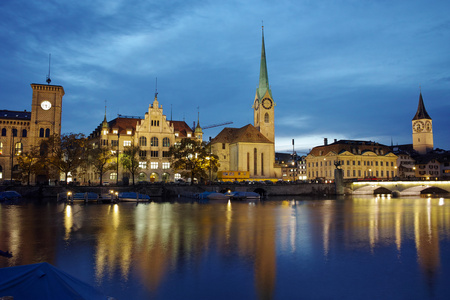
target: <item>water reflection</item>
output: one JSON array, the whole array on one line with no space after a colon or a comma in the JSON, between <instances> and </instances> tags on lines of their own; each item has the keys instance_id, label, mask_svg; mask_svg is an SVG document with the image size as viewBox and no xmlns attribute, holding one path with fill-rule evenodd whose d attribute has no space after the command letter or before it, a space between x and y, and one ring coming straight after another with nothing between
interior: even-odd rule
<instances>
[{"instance_id":1,"label":"water reflection","mask_svg":"<svg viewBox=\"0 0 450 300\"><path fill-rule=\"evenodd\" d=\"M188 203L160 203L138 204L123 203L112 205L40 205L0 206L0 235L0 249L13 252L13 259L0 259L1 267L32 263L40 261L57 262L75 261L81 265L92 264L93 273L85 275L86 281L94 281L98 286L108 289L115 288L130 292L129 286L142 289L136 293L164 298L174 295L167 290L167 285L188 286L187 282L204 279L211 276L221 279L212 283L223 289L231 281L235 285L238 279L252 277L253 290L236 291L252 298L267 299L276 298L286 286L283 279L289 276L309 276L321 268L329 272L346 272L345 268L333 271L329 265L344 258L350 264L358 265L358 260L350 261L349 254L369 259L382 249L395 249L399 261L406 260L403 253L409 253L412 244L427 289L436 289L437 278L444 268L447 275L449 266L442 266L441 241L450 241L450 209L448 199L399 198L395 199L384 197L355 197L341 200L299 200L267 201L259 203L238 203L234 202L210 204ZM72 254L75 248L81 252L92 253L93 262ZM203 291L188 291L194 295ZM69 267L69 272L79 267ZM64 241L64 246L60 247L60 241Z\"/></svg>"}]
</instances>

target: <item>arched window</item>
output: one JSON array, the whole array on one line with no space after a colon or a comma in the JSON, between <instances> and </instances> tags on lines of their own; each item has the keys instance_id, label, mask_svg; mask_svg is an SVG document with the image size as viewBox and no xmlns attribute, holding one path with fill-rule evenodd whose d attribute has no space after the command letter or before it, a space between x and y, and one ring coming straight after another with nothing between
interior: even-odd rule
<instances>
[{"instance_id":1,"label":"arched window","mask_svg":"<svg viewBox=\"0 0 450 300\"><path fill-rule=\"evenodd\" d=\"M1 165L0 166L0 179L3 179L3 169Z\"/></svg>"},{"instance_id":2,"label":"arched window","mask_svg":"<svg viewBox=\"0 0 450 300\"><path fill-rule=\"evenodd\" d=\"M17 137L17 129L13 128L12 131L12 133L13 137Z\"/></svg>"},{"instance_id":3,"label":"arched window","mask_svg":"<svg viewBox=\"0 0 450 300\"><path fill-rule=\"evenodd\" d=\"M22 131L22 137L27 137L27 131L28 130L24 129Z\"/></svg>"},{"instance_id":4,"label":"arched window","mask_svg":"<svg viewBox=\"0 0 450 300\"><path fill-rule=\"evenodd\" d=\"M23 150L23 144L20 142L19 142L15 144L15 155L21 155Z\"/></svg>"},{"instance_id":5,"label":"arched window","mask_svg":"<svg viewBox=\"0 0 450 300\"><path fill-rule=\"evenodd\" d=\"M48 128L46 129L45 130L45 137L50 137L50 129Z\"/></svg>"},{"instance_id":6,"label":"arched window","mask_svg":"<svg viewBox=\"0 0 450 300\"><path fill-rule=\"evenodd\" d=\"M42 128L40 128L39 135L39 137L44 137L44 129Z\"/></svg>"},{"instance_id":7,"label":"arched window","mask_svg":"<svg viewBox=\"0 0 450 300\"><path fill-rule=\"evenodd\" d=\"M265 113L264 119L265 123L269 123L269 114L267 113Z\"/></svg>"},{"instance_id":8,"label":"arched window","mask_svg":"<svg viewBox=\"0 0 450 300\"><path fill-rule=\"evenodd\" d=\"M147 146L147 141L146 137L142 136L139 138L139 145L142 146Z\"/></svg>"},{"instance_id":9,"label":"arched window","mask_svg":"<svg viewBox=\"0 0 450 300\"><path fill-rule=\"evenodd\" d=\"M40 156L47 156L48 152L48 148L49 148L47 143L46 142L42 142L44 143L41 143L40 148Z\"/></svg>"},{"instance_id":10,"label":"arched window","mask_svg":"<svg viewBox=\"0 0 450 300\"><path fill-rule=\"evenodd\" d=\"M4 154L3 153L3 144L4 143L0 142L0 155Z\"/></svg>"},{"instance_id":11,"label":"arched window","mask_svg":"<svg viewBox=\"0 0 450 300\"><path fill-rule=\"evenodd\" d=\"M156 137L152 137L151 140L151 146L158 146L158 138Z\"/></svg>"},{"instance_id":12,"label":"arched window","mask_svg":"<svg viewBox=\"0 0 450 300\"><path fill-rule=\"evenodd\" d=\"M170 139L166 137L166 138L163 139L163 147L170 147Z\"/></svg>"},{"instance_id":13,"label":"arched window","mask_svg":"<svg viewBox=\"0 0 450 300\"><path fill-rule=\"evenodd\" d=\"M2 131L2 136L6 136L7 131L6 128L3 128Z\"/></svg>"},{"instance_id":14,"label":"arched window","mask_svg":"<svg viewBox=\"0 0 450 300\"><path fill-rule=\"evenodd\" d=\"M264 176L264 153L261 153L261 175Z\"/></svg>"}]
</instances>

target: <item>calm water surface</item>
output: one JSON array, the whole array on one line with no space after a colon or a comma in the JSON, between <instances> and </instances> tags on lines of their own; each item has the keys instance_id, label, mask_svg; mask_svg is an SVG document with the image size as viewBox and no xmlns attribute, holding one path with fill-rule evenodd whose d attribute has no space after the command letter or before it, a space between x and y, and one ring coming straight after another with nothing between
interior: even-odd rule
<instances>
[{"instance_id":1,"label":"calm water surface","mask_svg":"<svg viewBox=\"0 0 450 300\"><path fill-rule=\"evenodd\" d=\"M297 198L293 199L273 199L259 203L215 202L206 203L184 202L150 203L146 204L121 203L116 205L88 204L23 203L19 205L0 204L0 249L14 253L14 258L0 257L0 268L46 261L90 284L116 299L450 299L450 198L409 198L393 199L365 197L334 200Z\"/></svg>"}]
</instances>

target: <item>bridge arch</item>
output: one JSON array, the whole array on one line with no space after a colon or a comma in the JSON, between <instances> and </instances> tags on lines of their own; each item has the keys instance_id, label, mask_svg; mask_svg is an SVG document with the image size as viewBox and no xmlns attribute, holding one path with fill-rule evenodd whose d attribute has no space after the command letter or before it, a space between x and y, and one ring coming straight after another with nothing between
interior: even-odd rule
<instances>
[{"instance_id":1,"label":"bridge arch","mask_svg":"<svg viewBox=\"0 0 450 300\"><path fill-rule=\"evenodd\" d=\"M392 191L384 187L379 186L375 185L367 185L369 186L364 186L353 191L353 194L358 195L373 195L386 194L390 194L393 192Z\"/></svg>"}]
</instances>

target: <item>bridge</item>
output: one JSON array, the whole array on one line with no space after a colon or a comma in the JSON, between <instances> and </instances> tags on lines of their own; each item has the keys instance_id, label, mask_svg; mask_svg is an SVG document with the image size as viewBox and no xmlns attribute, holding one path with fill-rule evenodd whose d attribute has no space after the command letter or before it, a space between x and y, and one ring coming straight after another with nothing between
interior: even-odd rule
<instances>
[{"instance_id":1,"label":"bridge","mask_svg":"<svg viewBox=\"0 0 450 300\"><path fill-rule=\"evenodd\" d=\"M404 196L433 195L450 193L450 181L360 181L356 182L353 182L347 186L347 191L354 195L365 195L388 194L399 197Z\"/></svg>"}]
</instances>

